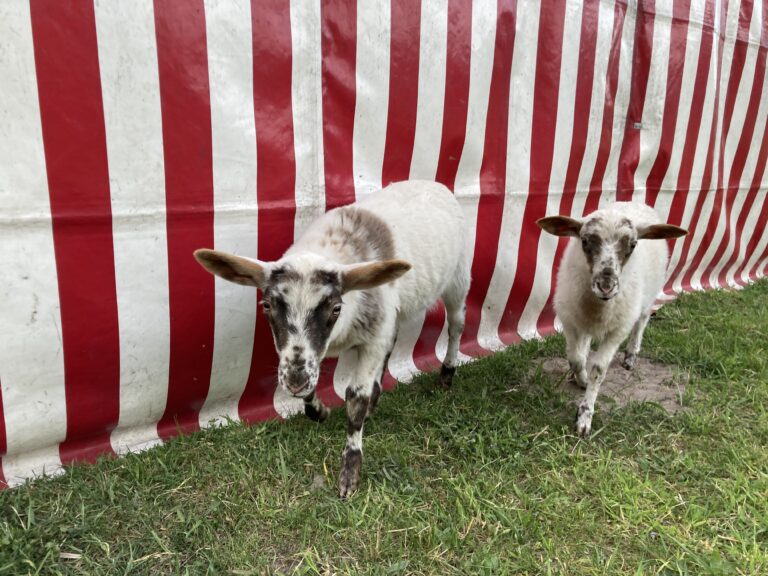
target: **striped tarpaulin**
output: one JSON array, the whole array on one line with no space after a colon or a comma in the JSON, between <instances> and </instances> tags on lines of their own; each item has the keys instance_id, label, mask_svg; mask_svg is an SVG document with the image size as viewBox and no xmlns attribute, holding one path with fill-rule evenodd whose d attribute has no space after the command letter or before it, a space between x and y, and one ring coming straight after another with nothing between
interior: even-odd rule
<instances>
[{"instance_id":1,"label":"striped tarpaulin","mask_svg":"<svg viewBox=\"0 0 768 576\"><path fill-rule=\"evenodd\" d=\"M462 355L464 360L555 330L551 292L565 241L540 233L534 220L553 212L581 216L615 199L634 199L655 206L669 222L690 228L690 235L674 243L665 298L683 291L742 285L765 275L768 264L767 125L768 3L752 0L546 0L381 0L374 2L247 0L35 0L0 3L0 449L3 481L11 485L70 463L152 446L169 437L233 418L254 421L291 415L299 406L275 389L275 350L254 291L213 278L192 260L193 249L211 247L267 260L278 258L317 215L396 181L410 178L435 179L449 186L461 201L473 231L473 277ZM444 312L440 307L403 325L389 367L388 386L437 365L447 346ZM354 357L326 363L320 395L329 404L340 405Z\"/></svg>"}]
</instances>

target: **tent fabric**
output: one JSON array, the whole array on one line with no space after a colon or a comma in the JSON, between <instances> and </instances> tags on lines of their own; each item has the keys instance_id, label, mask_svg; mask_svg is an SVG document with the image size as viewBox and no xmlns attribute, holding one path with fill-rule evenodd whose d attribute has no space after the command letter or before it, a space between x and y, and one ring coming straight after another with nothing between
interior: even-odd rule
<instances>
[{"instance_id":1,"label":"tent fabric","mask_svg":"<svg viewBox=\"0 0 768 576\"><path fill-rule=\"evenodd\" d=\"M668 221L691 229L689 236L674 243L664 299L683 291L742 286L765 275L768 262L768 198L766 194L768 3L750 0L542 0L381 0L374 2L283 0L79 0L0 3L0 446L2 481L12 485L71 463L153 446L176 434L235 419L249 422L294 414L298 405L275 388L275 348L253 290L213 278L191 258L194 249L208 246L266 260L277 259L316 216L396 181L412 178L439 180L455 192L472 227L473 279L461 352L464 360L555 331L550 295L565 241L540 233L534 221L548 213L582 216L615 199L648 202ZM445 312L440 307L403 325L389 367L387 386L438 365L446 347ZM355 362L352 353L326 364L320 395L329 404L340 405Z\"/></svg>"}]
</instances>

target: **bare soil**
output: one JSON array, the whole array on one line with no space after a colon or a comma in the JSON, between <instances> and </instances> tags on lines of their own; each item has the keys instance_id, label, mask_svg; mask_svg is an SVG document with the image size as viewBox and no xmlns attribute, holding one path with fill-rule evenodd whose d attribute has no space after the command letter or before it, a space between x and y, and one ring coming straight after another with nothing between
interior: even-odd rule
<instances>
[{"instance_id":1,"label":"bare soil","mask_svg":"<svg viewBox=\"0 0 768 576\"><path fill-rule=\"evenodd\" d=\"M631 402L649 402L656 403L669 413L673 414L685 409L682 403L688 376L676 367L652 361L638 356L634 369L630 371L622 367L623 352L619 352L614 359L601 386L598 399L600 409L609 412L613 409L625 406ZM581 401L584 391L575 382L570 372L568 362L565 358L547 358L536 361L534 371L540 370L542 374L557 384L558 388L570 397L575 404Z\"/></svg>"}]
</instances>

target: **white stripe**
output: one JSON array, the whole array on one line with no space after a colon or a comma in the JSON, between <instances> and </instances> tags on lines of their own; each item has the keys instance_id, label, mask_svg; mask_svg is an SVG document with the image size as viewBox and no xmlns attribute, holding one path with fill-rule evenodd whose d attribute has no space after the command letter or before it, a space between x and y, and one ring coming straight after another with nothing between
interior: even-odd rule
<instances>
[{"instance_id":1,"label":"white stripe","mask_svg":"<svg viewBox=\"0 0 768 576\"><path fill-rule=\"evenodd\" d=\"M669 218L669 213L676 188L680 168L683 158L682 154L684 149L687 131L692 111L692 102L701 44L701 29L704 13L706 0L694 0L691 4L686 40L686 45L680 82L681 87L673 142L670 150L661 152L670 154L668 168L661 182L655 208L666 222ZM675 54L668 57L676 59L680 56ZM682 248L682 240L675 243ZM686 198L686 205L690 202L691 198ZM665 75L669 73L667 68ZM669 267L670 273L673 268Z\"/></svg>"},{"instance_id":2,"label":"white stripe","mask_svg":"<svg viewBox=\"0 0 768 576\"><path fill-rule=\"evenodd\" d=\"M584 215L586 201L598 156L601 137L607 87L607 78L615 15L614 6L608 3L601 2L599 6L594 75L592 89L590 120L588 127L588 133L584 156L579 174L576 192L572 206L571 215L579 218Z\"/></svg>"},{"instance_id":3,"label":"white stripe","mask_svg":"<svg viewBox=\"0 0 768 576\"><path fill-rule=\"evenodd\" d=\"M485 150L486 125L495 52L495 44L497 20L496 3L492 0L476 0L472 6L472 20L470 73L467 124L464 145L458 168L454 187L457 198L463 207L468 229L468 254L473 258L475 246L478 208L480 197L480 172ZM444 358L447 350L447 318L436 346L437 358ZM470 359L460 351L456 359L460 364Z\"/></svg>"},{"instance_id":4,"label":"white stripe","mask_svg":"<svg viewBox=\"0 0 768 576\"><path fill-rule=\"evenodd\" d=\"M205 0L211 116L214 200L214 244L217 249L253 258L257 255L256 142L253 93L252 35L250 5L247 0ZM248 380L253 350L257 295L254 289L237 285L216 277L215 282L215 324L213 358L210 385L205 403L199 414L199 423L203 428L213 422L222 423L228 418L238 419L238 402Z\"/></svg>"},{"instance_id":5,"label":"white stripe","mask_svg":"<svg viewBox=\"0 0 768 576\"><path fill-rule=\"evenodd\" d=\"M601 208L615 200L618 180L618 164L624 137L630 100L636 23L637 15L637 3L630 3L627 7L622 29L617 90L615 97L615 104L613 115L611 148L602 183L602 193L599 200L599 207Z\"/></svg>"},{"instance_id":6,"label":"white stripe","mask_svg":"<svg viewBox=\"0 0 768 576\"><path fill-rule=\"evenodd\" d=\"M719 178L719 160L725 108L725 103L733 58L740 10L733 3L728 6L729 10L723 28L725 28L725 40L723 49L721 77L717 79L720 84L720 96L718 110L718 121L713 160L712 181L710 185L710 191L700 218L701 228L697 228L697 235L694 239L693 248L698 247L703 238L709 218L714 207L715 192ZM701 279L712 253L715 249L719 234L716 230L714 238L710 243L704 257L691 277L691 287L695 290L702 290ZM694 249L689 257L694 257L697 250ZM723 220L719 220L717 227L718 231ZM722 182L727 183L725 176Z\"/></svg>"},{"instance_id":7,"label":"white stripe","mask_svg":"<svg viewBox=\"0 0 768 576\"><path fill-rule=\"evenodd\" d=\"M646 93L641 121L642 127L639 132L639 162L634 175L634 191L633 198L638 201L646 202L646 184L648 175L659 153L665 107L667 96L667 78L669 62L672 26L672 0L656 0L653 33L653 41Z\"/></svg>"},{"instance_id":8,"label":"white stripe","mask_svg":"<svg viewBox=\"0 0 768 576\"><path fill-rule=\"evenodd\" d=\"M768 230L763 232L762 238L757 243L753 252L749 257L749 259L742 273L741 278L743 282L749 282L749 273L758 261L768 245ZM767 193L763 187L762 193L758 195L755 204L761 207L767 201L768 191Z\"/></svg>"},{"instance_id":9,"label":"white stripe","mask_svg":"<svg viewBox=\"0 0 768 576\"><path fill-rule=\"evenodd\" d=\"M165 226L165 195L162 126L156 40L152 2L148 0L134 2L129 6L116 0L106 0L96 4L95 9L110 181L120 353L120 385L119 422L111 437L112 447L120 454L136 444L160 443L154 423L162 416L167 397L170 342L167 244Z\"/></svg>"},{"instance_id":10,"label":"white stripe","mask_svg":"<svg viewBox=\"0 0 768 576\"><path fill-rule=\"evenodd\" d=\"M448 15L447 0L436 0L432 2L422 2L421 8L418 94L414 143L409 175L410 179L435 180L441 145L445 92L447 48ZM388 368L393 377L401 382L409 382L418 371L413 359L413 350L422 330L426 315L422 313L406 320L399 325L397 338L388 364Z\"/></svg>"},{"instance_id":11,"label":"white stripe","mask_svg":"<svg viewBox=\"0 0 768 576\"><path fill-rule=\"evenodd\" d=\"M568 166L573 135L574 112L581 34L582 10L583 6L581 2L572 0L567 4L564 25L563 47L560 73L557 116L552 165L548 194L546 214L558 214L563 187ZM547 301L550 292L552 269L558 238L550 234L542 233L539 240L534 279L531 292L519 322L519 332L522 338L533 338L540 337L537 328L537 321Z\"/></svg>"},{"instance_id":12,"label":"white stripe","mask_svg":"<svg viewBox=\"0 0 768 576\"><path fill-rule=\"evenodd\" d=\"M296 172L295 193L296 214L294 221L294 240L298 239L315 219L325 212L324 152L322 140L322 129L318 122L322 115L322 67L320 3L294 0L290 3L292 54L292 107ZM275 409L284 419L301 412L305 404L277 385L273 399Z\"/></svg>"},{"instance_id":13,"label":"white stripe","mask_svg":"<svg viewBox=\"0 0 768 576\"><path fill-rule=\"evenodd\" d=\"M0 371L8 454L2 458L5 475L10 482L44 471L50 472L60 467L59 453L55 445L66 437L66 408L60 310L48 188L37 87L29 5L25 3L0 3L0 76L4 85L0 91L0 124L3 136L0 140L0 198L3 208L0 220L0 267L3 271L0 281ZM52 447L41 452L42 457L20 464L14 455L28 456L27 452L40 447Z\"/></svg>"},{"instance_id":14,"label":"white stripe","mask_svg":"<svg viewBox=\"0 0 768 576\"><path fill-rule=\"evenodd\" d=\"M325 211L325 186L323 136L322 127L318 120L322 118L322 67L320 3L303 0L293 0L290 4L292 51L292 106L296 173L295 192L296 214L294 226L294 238L298 239L310 224Z\"/></svg>"},{"instance_id":15,"label":"white stripe","mask_svg":"<svg viewBox=\"0 0 768 576\"><path fill-rule=\"evenodd\" d=\"M435 0L421 3L420 41L418 95L413 153L410 168L410 179L421 179L434 180L437 169L441 144L446 75L448 14L447 13L448 0ZM483 39L489 43L487 37Z\"/></svg>"},{"instance_id":16,"label":"white stripe","mask_svg":"<svg viewBox=\"0 0 768 576\"><path fill-rule=\"evenodd\" d=\"M389 0L383 0L379 2L359 2L357 9L356 82L356 96L355 119L353 133L353 166L356 197L381 189L381 179L386 137L389 83L391 16Z\"/></svg>"},{"instance_id":17,"label":"white stripe","mask_svg":"<svg viewBox=\"0 0 768 576\"><path fill-rule=\"evenodd\" d=\"M540 6L535 3L522 2L517 5L517 24L512 66L509 108L506 183L503 213L496 264L483 307L478 338L481 347L492 350L503 347L503 343L497 333L515 275L522 217L524 211L529 183L531 130Z\"/></svg>"},{"instance_id":18,"label":"white stripe","mask_svg":"<svg viewBox=\"0 0 768 576\"><path fill-rule=\"evenodd\" d=\"M764 76L763 83L760 87L762 96L759 103L752 136L748 150L744 168L738 182L739 190L735 195L730 216L730 228L726 248L720 259L713 268L710 278L712 286L719 285L718 276L735 249L740 249L735 244L737 232L735 226L744 206L748 191L755 173L758 155L765 132L768 98L764 97L767 84ZM751 26L751 40L755 43L749 45L743 78L751 78L752 82L743 82L739 89L736 105L740 113L739 137L733 147L733 152L728 165L732 167L738 142L745 128L747 107L754 85L759 42L762 25L762 16L760 10L755 10ZM724 206L722 219L726 225L726 211ZM739 99L743 96L743 111L739 106ZM752 36L756 31L757 39Z\"/></svg>"}]
</instances>

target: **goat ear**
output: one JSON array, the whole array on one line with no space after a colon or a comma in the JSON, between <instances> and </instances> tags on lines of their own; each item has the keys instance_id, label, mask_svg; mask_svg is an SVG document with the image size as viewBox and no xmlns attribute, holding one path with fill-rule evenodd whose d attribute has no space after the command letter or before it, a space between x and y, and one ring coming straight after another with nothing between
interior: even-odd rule
<instances>
[{"instance_id":1,"label":"goat ear","mask_svg":"<svg viewBox=\"0 0 768 576\"><path fill-rule=\"evenodd\" d=\"M543 230L555 236L569 236L578 237L582 226L582 222L573 218L565 216L549 216L537 220L537 225Z\"/></svg>"},{"instance_id":2,"label":"goat ear","mask_svg":"<svg viewBox=\"0 0 768 576\"><path fill-rule=\"evenodd\" d=\"M342 271L342 292L347 292L353 290L362 290L382 285L394 281L412 268L411 264L402 260L387 260L355 265L348 267Z\"/></svg>"},{"instance_id":3,"label":"goat ear","mask_svg":"<svg viewBox=\"0 0 768 576\"><path fill-rule=\"evenodd\" d=\"M194 252L195 259L209 272L224 279L238 284L263 288L266 284L269 273L267 264L219 251L207 249L199 249Z\"/></svg>"},{"instance_id":4,"label":"goat ear","mask_svg":"<svg viewBox=\"0 0 768 576\"><path fill-rule=\"evenodd\" d=\"M663 239L676 238L687 235L687 230L670 224L654 224L644 226L642 225L637 227L638 239Z\"/></svg>"}]
</instances>

